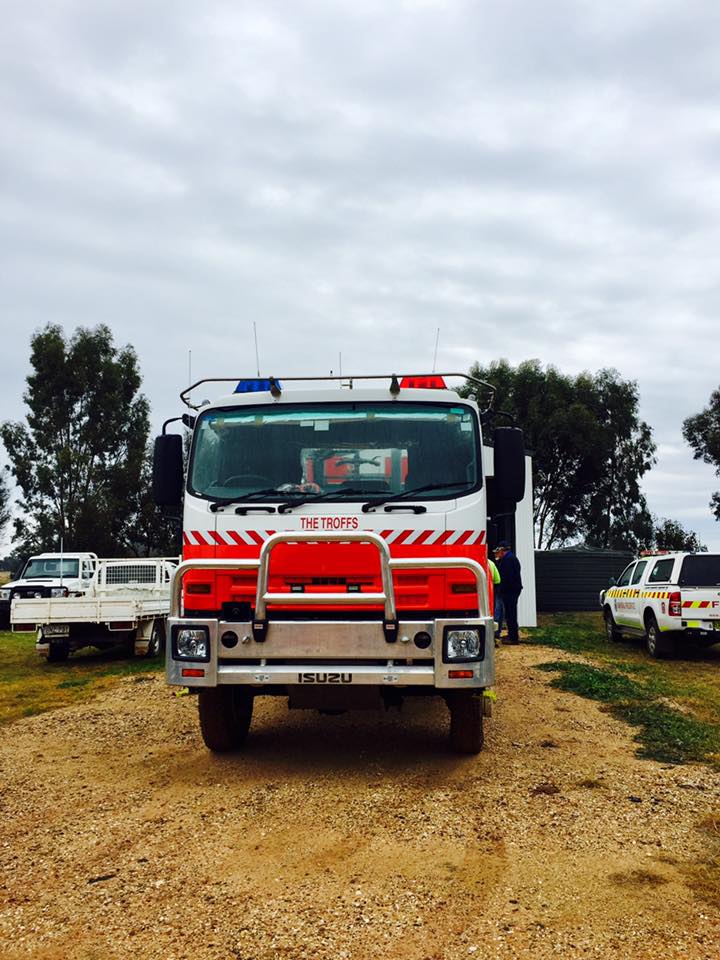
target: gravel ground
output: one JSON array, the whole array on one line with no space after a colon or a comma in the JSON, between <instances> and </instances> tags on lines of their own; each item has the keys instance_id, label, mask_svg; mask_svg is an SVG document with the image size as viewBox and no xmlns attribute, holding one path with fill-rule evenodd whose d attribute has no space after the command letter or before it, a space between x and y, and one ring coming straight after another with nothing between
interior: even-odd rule
<instances>
[{"instance_id":1,"label":"gravel ground","mask_svg":"<svg viewBox=\"0 0 720 960\"><path fill-rule=\"evenodd\" d=\"M631 730L590 702L548 687L549 677L530 668L549 656L545 649L524 646L499 650L497 715L486 724L486 750L477 758L456 758L446 750L447 718L443 703L412 701L400 713L357 713L336 717L287 710L283 701L259 700L245 752L220 759L207 754L199 737L194 698L176 697L160 678L130 678L92 702L17 722L3 731L0 743L0 954L4 959L227 958L234 960L378 958L672 958L717 960L720 955L720 912L693 892L690 872L709 852L698 822L720 809L719 777L706 767L669 767L635 758Z\"/></svg>"}]
</instances>

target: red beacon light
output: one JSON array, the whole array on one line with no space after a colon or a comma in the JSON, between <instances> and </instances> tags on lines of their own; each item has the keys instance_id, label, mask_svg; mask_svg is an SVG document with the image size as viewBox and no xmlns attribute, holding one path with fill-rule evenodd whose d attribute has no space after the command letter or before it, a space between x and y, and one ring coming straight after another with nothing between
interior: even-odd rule
<instances>
[{"instance_id":1,"label":"red beacon light","mask_svg":"<svg viewBox=\"0 0 720 960\"><path fill-rule=\"evenodd\" d=\"M442 376L436 375L429 376L407 376L402 378L399 385L403 389L448 389Z\"/></svg>"}]
</instances>

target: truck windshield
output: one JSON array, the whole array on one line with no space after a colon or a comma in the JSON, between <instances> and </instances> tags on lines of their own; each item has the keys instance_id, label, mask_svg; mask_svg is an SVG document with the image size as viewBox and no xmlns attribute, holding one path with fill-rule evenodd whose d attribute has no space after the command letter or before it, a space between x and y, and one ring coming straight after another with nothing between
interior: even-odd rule
<instances>
[{"instance_id":1,"label":"truck windshield","mask_svg":"<svg viewBox=\"0 0 720 960\"><path fill-rule=\"evenodd\" d=\"M683 561L678 582L680 586L698 587L703 586L720 586L720 555L703 554L687 556Z\"/></svg>"},{"instance_id":2,"label":"truck windshield","mask_svg":"<svg viewBox=\"0 0 720 960\"><path fill-rule=\"evenodd\" d=\"M213 410L199 416L195 427L188 481L189 492L207 499L240 499L261 494L264 500L323 493L323 500L369 500L435 484L439 487L421 494L423 500L445 499L470 492L481 484L479 428L474 410L464 405L417 403L351 402L334 404L276 405Z\"/></svg>"},{"instance_id":3,"label":"truck windshield","mask_svg":"<svg viewBox=\"0 0 720 960\"><path fill-rule=\"evenodd\" d=\"M50 578L68 577L77 579L79 566L79 560L75 559L45 558L30 558L21 576L22 579Z\"/></svg>"}]
</instances>

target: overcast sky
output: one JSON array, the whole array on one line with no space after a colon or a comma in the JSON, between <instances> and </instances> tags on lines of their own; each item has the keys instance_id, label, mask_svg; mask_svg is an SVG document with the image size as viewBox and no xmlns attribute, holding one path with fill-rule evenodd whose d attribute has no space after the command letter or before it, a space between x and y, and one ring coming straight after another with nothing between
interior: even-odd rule
<instances>
[{"instance_id":1,"label":"overcast sky","mask_svg":"<svg viewBox=\"0 0 720 960\"><path fill-rule=\"evenodd\" d=\"M3 418L20 419L31 332L50 321L72 329L103 322L138 351L155 423L180 412L177 393L187 382L190 348L193 377L254 373L253 320L258 325L262 371L288 375L338 370L354 373L431 367L437 326L441 328L438 367L465 370L475 361L540 359L570 373L612 366L639 383L642 414L653 428L660 460L644 484L651 509L697 530L708 545L720 550L720 530L707 505L719 483L711 468L695 463L681 436L681 420L703 408L720 381L717 314L720 303L720 4L715 0L541 0L479 2L294 0L233 3L180 0L12 0L4 5L0 47L0 229L1 233L0 388Z\"/></svg>"}]
</instances>

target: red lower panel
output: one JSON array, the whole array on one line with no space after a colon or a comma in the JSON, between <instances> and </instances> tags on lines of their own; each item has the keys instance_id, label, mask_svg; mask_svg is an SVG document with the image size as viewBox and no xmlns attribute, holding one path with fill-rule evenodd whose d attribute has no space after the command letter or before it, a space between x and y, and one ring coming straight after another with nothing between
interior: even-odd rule
<instances>
[{"instance_id":1,"label":"red lower panel","mask_svg":"<svg viewBox=\"0 0 720 960\"><path fill-rule=\"evenodd\" d=\"M359 585L361 592L381 592L379 553L373 545L358 543L279 544L273 551L270 563L269 589L273 592L290 592L292 585L302 585L305 593L346 593L348 585ZM464 610L475 607L472 572L460 570L444 572L420 569L393 573L397 610ZM186 606L199 610L216 610L229 601L254 603L256 591L256 573L244 571L213 573L198 570L185 576ZM409 557L469 557L486 566L487 555L486 544L447 545L399 544L391 546L391 555L396 558ZM230 546L217 544L201 546L185 544L183 559L225 559L258 558L261 546L241 544ZM316 608L310 606L303 609L333 609L332 604ZM355 608L343 606L336 610L369 609L359 606Z\"/></svg>"}]
</instances>

